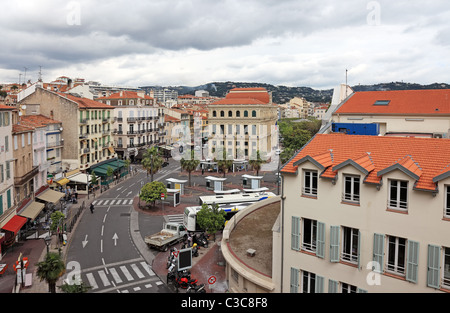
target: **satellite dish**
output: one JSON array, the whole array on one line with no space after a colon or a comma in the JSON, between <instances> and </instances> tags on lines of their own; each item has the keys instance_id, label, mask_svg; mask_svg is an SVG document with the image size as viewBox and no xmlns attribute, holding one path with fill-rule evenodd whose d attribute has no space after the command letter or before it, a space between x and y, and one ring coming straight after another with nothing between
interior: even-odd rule
<instances>
[{"instance_id":1,"label":"satellite dish","mask_svg":"<svg viewBox=\"0 0 450 313\"><path fill-rule=\"evenodd\" d=\"M21 108L24 110L26 110L26 105L22 105Z\"/></svg>"}]
</instances>

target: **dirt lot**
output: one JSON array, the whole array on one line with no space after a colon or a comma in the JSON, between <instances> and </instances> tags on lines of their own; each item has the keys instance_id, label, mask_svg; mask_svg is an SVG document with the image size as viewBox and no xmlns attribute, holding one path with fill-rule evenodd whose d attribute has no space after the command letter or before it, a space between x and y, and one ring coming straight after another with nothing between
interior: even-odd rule
<instances>
[{"instance_id":1,"label":"dirt lot","mask_svg":"<svg viewBox=\"0 0 450 313\"><path fill-rule=\"evenodd\" d=\"M266 275L271 276L272 272L272 228L280 212L280 202L267 205L251 213L239 222L231 233L229 241L232 250L240 260L250 267ZM246 254L247 249L252 249L256 250L255 256L251 257Z\"/></svg>"}]
</instances>

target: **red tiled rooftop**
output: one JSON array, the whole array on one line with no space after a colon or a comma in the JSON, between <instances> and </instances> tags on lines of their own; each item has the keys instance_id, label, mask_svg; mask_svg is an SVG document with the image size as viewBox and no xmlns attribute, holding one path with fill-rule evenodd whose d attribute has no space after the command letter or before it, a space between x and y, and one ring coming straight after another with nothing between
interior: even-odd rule
<instances>
[{"instance_id":1,"label":"red tiled rooftop","mask_svg":"<svg viewBox=\"0 0 450 313\"><path fill-rule=\"evenodd\" d=\"M359 165L366 174L363 181L367 183L379 184L383 174L395 169L400 169L416 180L415 188L432 191L436 190L436 184L433 180L439 175L450 175L450 139L371 136L337 134L318 134L306 145L280 170L284 173L296 173L298 165L294 165L298 161L309 157L317 160L317 155L325 155L331 151L332 157L332 164L324 167L320 177L334 178L340 169L339 165L351 163Z\"/></svg>"},{"instance_id":2,"label":"red tiled rooftop","mask_svg":"<svg viewBox=\"0 0 450 313\"><path fill-rule=\"evenodd\" d=\"M22 124L35 127L43 127L49 124L58 124L62 122L58 121L57 121L43 115L39 114L40 115L23 115L19 117L21 124Z\"/></svg>"},{"instance_id":3,"label":"red tiled rooftop","mask_svg":"<svg viewBox=\"0 0 450 313\"><path fill-rule=\"evenodd\" d=\"M450 89L433 89L429 90L408 90L386 91L370 91L356 92L336 110L335 114L390 114L417 115L430 114L434 115L441 114L450 114ZM374 105L375 101L385 100L390 102L386 105Z\"/></svg>"}]
</instances>

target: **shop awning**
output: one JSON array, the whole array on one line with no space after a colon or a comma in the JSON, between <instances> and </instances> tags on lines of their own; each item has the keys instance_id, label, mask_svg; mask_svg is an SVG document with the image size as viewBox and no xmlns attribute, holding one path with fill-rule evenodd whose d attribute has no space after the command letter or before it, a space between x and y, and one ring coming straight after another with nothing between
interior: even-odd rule
<instances>
[{"instance_id":1,"label":"shop awning","mask_svg":"<svg viewBox=\"0 0 450 313\"><path fill-rule=\"evenodd\" d=\"M101 167L97 167L91 170L97 175L95 176L106 176L106 169L100 168Z\"/></svg>"},{"instance_id":2,"label":"shop awning","mask_svg":"<svg viewBox=\"0 0 450 313\"><path fill-rule=\"evenodd\" d=\"M57 203L61 198L65 196L65 194L60 192L55 191L50 189L49 189L35 197L37 198L44 201L53 203Z\"/></svg>"},{"instance_id":3,"label":"shop awning","mask_svg":"<svg viewBox=\"0 0 450 313\"><path fill-rule=\"evenodd\" d=\"M113 155L115 152L113 146L109 146L108 149Z\"/></svg>"},{"instance_id":4,"label":"shop awning","mask_svg":"<svg viewBox=\"0 0 450 313\"><path fill-rule=\"evenodd\" d=\"M27 218L21 216L15 215L2 227L3 230L12 232L15 234L19 233L18 232L27 221Z\"/></svg>"},{"instance_id":5,"label":"shop awning","mask_svg":"<svg viewBox=\"0 0 450 313\"><path fill-rule=\"evenodd\" d=\"M39 214L45 206L45 204L34 201L32 201L19 215L23 217L29 218L32 220L34 220Z\"/></svg>"},{"instance_id":6,"label":"shop awning","mask_svg":"<svg viewBox=\"0 0 450 313\"><path fill-rule=\"evenodd\" d=\"M66 185L70 180L66 178L62 178L61 180L56 181L56 183L62 186Z\"/></svg>"}]
</instances>

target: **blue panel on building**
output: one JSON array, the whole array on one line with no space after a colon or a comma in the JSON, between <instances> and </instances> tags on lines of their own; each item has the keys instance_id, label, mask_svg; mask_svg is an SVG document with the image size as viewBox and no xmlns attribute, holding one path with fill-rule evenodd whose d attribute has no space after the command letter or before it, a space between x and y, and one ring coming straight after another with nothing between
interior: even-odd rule
<instances>
[{"instance_id":1,"label":"blue panel on building","mask_svg":"<svg viewBox=\"0 0 450 313\"><path fill-rule=\"evenodd\" d=\"M332 126L332 131L337 133L340 132L352 135L379 135L379 124L375 123L333 123Z\"/></svg>"}]
</instances>

